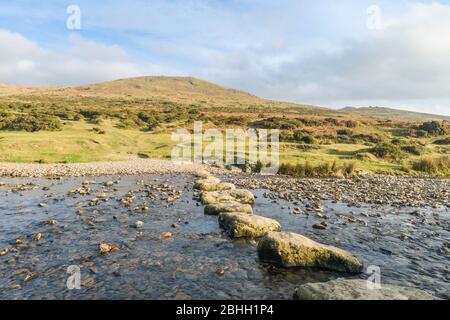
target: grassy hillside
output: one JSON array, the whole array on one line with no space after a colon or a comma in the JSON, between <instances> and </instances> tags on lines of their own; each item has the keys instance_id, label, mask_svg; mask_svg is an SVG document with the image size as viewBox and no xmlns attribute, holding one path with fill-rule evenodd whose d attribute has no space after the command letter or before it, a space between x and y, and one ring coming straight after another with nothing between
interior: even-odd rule
<instances>
[{"instance_id":1,"label":"grassy hillside","mask_svg":"<svg viewBox=\"0 0 450 320\"><path fill-rule=\"evenodd\" d=\"M310 106L264 100L241 91L230 89L192 78L142 77L78 87L24 87L0 85L0 161L15 162L39 162L48 163L120 160L141 156L169 158L174 144L170 138L173 131L178 128L192 129L194 121L202 121L205 128L216 128L222 131L229 128L280 129L282 173L298 175L326 175L352 171L356 168L361 171L397 174L423 174L450 175L450 121L431 121L434 117L407 119L404 112L384 109L369 110L373 115L361 110L357 112L352 109L345 112Z\"/></svg>"},{"instance_id":2,"label":"grassy hillside","mask_svg":"<svg viewBox=\"0 0 450 320\"><path fill-rule=\"evenodd\" d=\"M327 109L314 106L266 100L238 90L225 88L215 84L189 77L142 77L117 80L103 83L73 87L23 87L11 85L0 85L0 98L4 101L47 102L60 102L69 103L85 101L91 105L108 102L112 103L123 102L130 103L151 104L155 105L165 103L169 103L186 106L193 105L202 110L206 109L221 111L225 110L242 111L252 111L257 112L270 110L276 112L290 112L306 114L338 114L335 110Z\"/></svg>"},{"instance_id":3,"label":"grassy hillside","mask_svg":"<svg viewBox=\"0 0 450 320\"><path fill-rule=\"evenodd\" d=\"M380 107L362 107L360 108L349 107L338 110L341 112L348 114L354 114L362 116L374 117L393 120L404 121L429 121L438 120L436 121L445 120L450 121L450 116L446 116L415 112L395 109Z\"/></svg>"}]
</instances>

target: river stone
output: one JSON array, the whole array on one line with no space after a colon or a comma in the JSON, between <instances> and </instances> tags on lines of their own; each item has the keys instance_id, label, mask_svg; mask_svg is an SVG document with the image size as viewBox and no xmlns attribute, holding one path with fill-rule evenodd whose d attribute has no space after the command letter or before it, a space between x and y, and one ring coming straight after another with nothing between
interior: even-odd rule
<instances>
[{"instance_id":1,"label":"river stone","mask_svg":"<svg viewBox=\"0 0 450 320\"><path fill-rule=\"evenodd\" d=\"M221 183L221 180L218 178L211 176L203 179L199 179L195 180L194 188L197 189L201 189L202 186L206 184L216 184Z\"/></svg>"},{"instance_id":2,"label":"river stone","mask_svg":"<svg viewBox=\"0 0 450 320\"><path fill-rule=\"evenodd\" d=\"M199 189L206 192L218 191L231 190L235 189L235 185L228 183L220 182L222 183L214 184L215 183L209 184L207 183L200 186Z\"/></svg>"},{"instance_id":3,"label":"river stone","mask_svg":"<svg viewBox=\"0 0 450 320\"><path fill-rule=\"evenodd\" d=\"M274 231L281 231L281 225L275 220L255 215L250 215L246 213L235 212L231 213L227 212L222 212L219 216L219 223L222 228L225 229L232 238L241 238L246 237L251 238L255 238L264 236L267 232Z\"/></svg>"},{"instance_id":4,"label":"river stone","mask_svg":"<svg viewBox=\"0 0 450 320\"><path fill-rule=\"evenodd\" d=\"M294 294L294 299L299 300L436 300L437 298L423 291L412 288L393 285L382 285L380 289L369 289L367 286L367 281L358 279L353 280L349 280L335 280L324 283L308 283L297 288Z\"/></svg>"},{"instance_id":5,"label":"river stone","mask_svg":"<svg viewBox=\"0 0 450 320\"><path fill-rule=\"evenodd\" d=\"M212 176L205 179L199 179L195 181L194 186L195 189L208 192L211 191L218 191L235 189L235 188L234 184L221 182L221 180L215 177L212 177Z\"/></svg>"},{"instance_id":6,"label":"river stone","mask_svg":"<svg viewBox=\"0 0 450 320\"><path fill-rule=\"evenodd\" d=\"M195 175L199 178L204 178L202 179L210 178L211 176L210 172L209 172L205 170L200 170L195 173Z\"/></svg>"},{"instance_id":7,"label":"river stone","mask_svg":"<svg viewBox=\"0 0 450 320\"><path fill-rule=\"evenodd\" d=\"M253 210L251 205L246 204L242 204L235 201L229 201L231 202L227 202L211 204L205 206L204 213L208 215L218 215L223 212L240 212L249 214L253 214Z\"/></svg>"},{"instance_id":8,"label":"river stone","mask_svg":"<svg viewBox=\"0 0 450 320\"><path fill-rule=\"evenodd\" d=\"M355 256L344 250L335 247L324 245L298 234L286 232L269 232L266 236L261 239L258 245L258 255L262 261L270 262L283 267L316 267L335 271L353 273L359 273L363 271L363 263L358 260Z\"/></svg>"},{"instance_id":9,"label":"river stone","mask_svg":"<svg viewBox=\"0 0 450 320\"><path fill-rule=\"evenodd\" d=\"M255 201L254 195L250 191L243 189L237 189L233 190L218 191L210 192L206 192L202 193L201 198L202 203L206 205L208 204L212 204L220 202L226 202L235 201L244 204L248 204L253 205Z\"/></svg>"}]
</instances>

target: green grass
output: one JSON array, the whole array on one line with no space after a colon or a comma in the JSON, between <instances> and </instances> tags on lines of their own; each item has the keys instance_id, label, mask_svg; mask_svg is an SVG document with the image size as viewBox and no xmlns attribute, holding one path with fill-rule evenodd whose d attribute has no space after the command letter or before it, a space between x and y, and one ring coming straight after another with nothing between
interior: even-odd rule
<instances>
[{"instance_id":1,"label":"green grass","mask_svg":"<svg viewBox=\"0 0 450 320\"><path fill-rule=\"evenodd\" d=\"M170 129L164 128L154 132L147 132L134 129L117 129L115 121L108 120L98 124L91 124L85 121L67 122L61 131L50 132L42 131L32 133L19 131L0 131L0 162L10 162L31 163L35 162L48 163L66 163L112 161L117 161L146 156L152 158L168 159L176 143L171 141L171 131L178 126ZM405 167L412 167L421 157L412 155L400 162L391 161L374 157L369 159L357 160L354 156L369 149L365 144L336 144L307 145L283 142L280 146L280 163L296 165L304 165L319 166L337 161L339 163L354 162L358 171L392 174L405 173ZM427 143L427 156L439 156L438 149L443 147L432 144L433 139L423 139L422 143ZM100 134L93 130L95 128L105 132ZM420 171L409 170L413 174L420 174Z\"/></svg>"},{"instance_id":2,"label":"green grass","mask_svg":"<svg viewBox=\"0 0 450 320\"><path fill-rule=\"evenodd\" d=\"M41 131L32 133L7 131L0 131L0 162L34 162L57 163L66 162L70 163L81 162L116 161L137 157L137 153L144 153L155 158L162 158L170 155L173 144L170 138L170 134L162 133L149 133L137 130L115 128L112 122L106 121L100 125L89 124L85 122L70 122L69 125L65 125L62 131L54 132ZM91 130L95 127L105 130L105 134L98 134Z\"/></svg>"},{"instance_id":3,"label":"green grass","mask_svg":"<svg viewBox=\"0 0 450 320\"><path fill-rule=\"evenodd\" d=\"M351 114L316 107L265 100L240 91L229 89L191 78L146 77L116 81L97 85L67 88L25 88L6 86L0 87L0 162L75 163L80 162L117 161L139 157L158 158L170 158L175 142L171 142L171 133L179 128L192 128L193 121L202 121L205 129L214 127L220 130L231 128L272 128L281 129L280 163L297 167L294 171L302 172L302 167L322 169L325 173L331 164L355 163L357 171L394 174L423 174L424 170L414 170L420 167L417 163L424 157L436 158L450 153L450 146L446 142L450 137L450 122L428 123L395 120L391 121L351 110ZM404 112L381 109L368 111L391 115L404 116ZM439 169L440 174L447 171Z\"/></svg>"}]
</instances>

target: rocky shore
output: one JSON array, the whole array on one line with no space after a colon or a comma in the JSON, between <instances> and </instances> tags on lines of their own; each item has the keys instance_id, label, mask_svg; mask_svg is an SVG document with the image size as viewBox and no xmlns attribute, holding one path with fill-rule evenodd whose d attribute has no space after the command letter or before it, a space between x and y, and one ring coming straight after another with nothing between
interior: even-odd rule
<instances>
[{"instance_id":1,"label":"rocky shore","mask_svg":"<svg viewBox=\"0 0 450 320\"><path fill-rule=\"evenodd\" d=\"M347 179L295 179L286 177L245 174L238 175L197 165L155 160L134 160L125 162L69 165L19 164L0 164L0 190L6 201L0 210L0 276L7 276L8 282L0 286L0 298L42 297L39 290L51 283L60 290L55 297L74 297L55 277L55 269L65 276L67 264L86 265L92 275L83 282L85 288L110 284L112 292L80 293L78 297L162 297L186 297L186 292L195 297L212 296L219 298L273 297L273 289L277 290L277 297L303 299L432 299L436 297L418 289L423 287L438 297L446 296L448 289L445 279L450 246L448 242L450 197L450 181L386 176L366 176ZM386 291L368 292L364 274L366 266L378 264L387 280ZM136 292L132 284L152 274L151 283L161 278L156 294L144 286ZM226 280L227 294L221 294L213 284L219 279ZM128 284L126 291L118 285L119 276ZM284 285L271 279L283 274ZM343 288L346 293L338 297L333 294ZM200 282L201 286L194 290L190 287ZM170 288L166 288L168 282L177 281ZM264 281L272 287L259 286ZM53 180L36 178L58 178Z\"/></svg>"},{"instance_id":2,"label":"rocky shore","mask_svg":"<svg viewBox=\"0 0 450 320\"><path fill-rule=\"evenodd\" d=\"M413 207L450 208L450 179L417 178L407 177L398 177L379 175L368 175L353 178L303 179L275 176L252 176L251 178L231 176L227 177L230 182L241 188L254 189L266 189L271 191L266 195L274 199L310 201L313 206L325 200L347 203L351 206L358 207L363 203L376 206Z\"/></svg>"},{"instance_id":3,"label":"rocky shore","mask_svg":"<svg viewBox=\"0 0 450 320\"><path fill-rule=\"evenodd\" d=\"M218 221L221 228L232 238L258 239L257 250L260 261L275 266L286 268L310 268L330 270L341 273L343 276L351 274L360 274L364 272L364 263L352 253L340 248L319 243L300 234L282 231L284 227L278 221L254 214L252 207L253 202L241 196L250 192L245 189L237 189L233 183L225 183L216 177L205 174L201 179L195 181L195 188L200 191L199 199L203 199L202 203L209 202L204 209L205 215L219 215ZM427 293L410 287L388 285L379 291L368 288L368 281L360 280L342 280L318 284L309 283L297 288L294 294L294 299L307 300L359 300L363 299L374 300L432 300L437 298ZM322 208L316 207L316 214L321 215ZM328 224L325 219L321 224L325 230ZM207 198L211 201L203 201ZM254 189L259 188L253 185ZM228 188L223 188L224 184Z\"/></svg>"},{"instance_id":4,"label":"rocky shore","mask_svg":"<svg viewBox=\"0 0 450 320\"><path fill-rule=\"evenodd\" d=\"M123 176L132 175L155 174L194 174L202 170L203 166L190 163L175 162L168 160L144 159L133 159L133 160L114 162L83 163L63 164L41 164L35 163L29 164L17 163L0 163L0 177L22 177L26 178L39 177L72 177L95 176L120 175Z\"/></svg>"}]
</instances>

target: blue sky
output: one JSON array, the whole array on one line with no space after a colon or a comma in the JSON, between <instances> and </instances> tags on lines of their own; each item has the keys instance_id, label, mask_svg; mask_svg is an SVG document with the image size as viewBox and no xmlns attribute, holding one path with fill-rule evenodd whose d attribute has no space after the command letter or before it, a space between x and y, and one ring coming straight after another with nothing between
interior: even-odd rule
<instances>
[{"instance_id":1,"label":"blue sky","mask_svg":"<svg viewBox=\"0 0 450 320\"><path fill-rule=\"evenodd\" d=\"M42 2L23 0L10 1L0 0L0 82L36 85L72 85L97 82L140 75L168 75L193 76L228 86L248 91L265 98L323 105L331 107L360 106L385 106L450 115L450 1L437 1L293 0L228 0L193 0L63 1L49 0ZM81 11L81 30L69 30L66 26L68 5L77 5ZM367 11L373 4L378 11Z\"/></svg>"}]
</instances>

